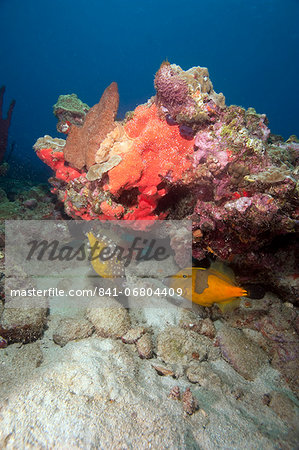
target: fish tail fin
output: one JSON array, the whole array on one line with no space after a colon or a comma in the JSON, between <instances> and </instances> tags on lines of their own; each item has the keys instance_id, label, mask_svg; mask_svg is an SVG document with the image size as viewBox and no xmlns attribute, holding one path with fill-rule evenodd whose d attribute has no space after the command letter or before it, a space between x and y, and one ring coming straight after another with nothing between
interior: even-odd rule
<instances>
[{"instance_id":1,"label":"fish tail fin","mask_svg":"<svg viewBox=\"0 0 299 450\"><path fill-rule=\"evenodd\" d=\"M240 292L239 291L238 297L248 296L248 294L247 290L246 290L241 287L239 288L238 288Z\"/></svg>"}]
</instances>

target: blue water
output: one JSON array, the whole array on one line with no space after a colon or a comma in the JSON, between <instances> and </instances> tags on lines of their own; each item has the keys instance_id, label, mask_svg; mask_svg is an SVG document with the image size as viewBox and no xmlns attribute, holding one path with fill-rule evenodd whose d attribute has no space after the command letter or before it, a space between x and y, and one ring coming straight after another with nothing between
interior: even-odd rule
<instances>
[{"instance_id":1,"label":"blue water","mask_svg":"<svg viewBox=\"0 0 299 450\"><path fill-rule=\"evenodd\" d=\"M48 134L57 136L56 121L52 113L52 106L60 94L74 93L91 106L98 101L103 90L113 81L117 81L120 93L120 116L154 94L153 77L161 62L166 58L184 69L198 65L208 67L215 91L225 93L227 104L238 104L246 107L253 106L260 113L266 113L270 121L271 131L286 138L291 134L298 134L298 92L299 0L186 0L182 1L156 0L116 0L112 1L90 0L0 0L0 84L6 84L5 108L14 97L17 101L10 131L10 141L16 141L16 146L12 160L16 164L23 164L24 169L45 180L49 174L48 170L35 156L32 146L38 137Z\"/></svg>"}]
</instances>

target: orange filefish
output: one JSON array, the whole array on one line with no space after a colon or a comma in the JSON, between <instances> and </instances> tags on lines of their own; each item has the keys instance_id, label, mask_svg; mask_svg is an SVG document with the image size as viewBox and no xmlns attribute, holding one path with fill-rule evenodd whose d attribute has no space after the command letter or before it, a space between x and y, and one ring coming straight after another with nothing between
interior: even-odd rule
<instances>
[{"instance_id":1,"label":"orange filefish","mask_svg":"<svg viewBox=\"0 0 299 450\"><path fill-rule=\"evenodd\" d=\"M248 295L247 291L237 285L233 271L222 263L216 262L211 265L208 269L196 267L188 268L183 269L173 276L169 277L168 286L176 290L180 288L183 290L181 296L201 306L210 307L215 303L224 312L237 308L240 303L240 297Z\"/></svg>"}]
</instances>

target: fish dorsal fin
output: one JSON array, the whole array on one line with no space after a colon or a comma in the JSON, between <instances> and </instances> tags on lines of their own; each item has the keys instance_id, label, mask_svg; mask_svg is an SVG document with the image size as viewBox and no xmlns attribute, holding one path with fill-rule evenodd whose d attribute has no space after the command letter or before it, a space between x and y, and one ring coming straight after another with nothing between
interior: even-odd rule
<instances>
[{"instance_id":1,"label":"fish dorsal fin","mask_svg":"<svg viewBox=\"0 0 299 450\"><path fill-rule=\"evenodd\" d=\"M210 275L214 275L225 281L230 284L235 285L237 285L234 273L232 269L223 263L219 261L214 261L211 265L209 269L207 269Z\"/></svg>"}]
</instances>

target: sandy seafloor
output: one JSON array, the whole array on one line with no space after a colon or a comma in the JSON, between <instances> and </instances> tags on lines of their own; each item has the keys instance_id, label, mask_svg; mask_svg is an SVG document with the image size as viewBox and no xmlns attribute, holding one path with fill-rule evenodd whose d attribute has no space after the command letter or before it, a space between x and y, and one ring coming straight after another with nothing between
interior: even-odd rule
<instances>
[{"instance_id":1,"label":"sandy seafloor","mask_svg":"<svg viewBox=\"0 0 299 450\"><path fill-rule=\"evenodd\" d=\"M209 310L200 307L193 311L176 306L164 299L153 299L153 307L143 307L143 299L130 298L127 310L113 299L106 298L106 308L75 308L51 302L46 316L39 310L2 310L2 327L39 329L41 323L45 322L43 334L39 337L32 336L28 344L14 343L0 350L0 448L15 449L45 448L58 449L216 449L294 449L298 443L298 378L296 381L298 362L293 355L298 339L295 328L297 314L294 306L288 302L284 303L269 291L262 300L243 300L240 308L223 316L216 306ZM157 281L150 278L152 265L142 263L127 272L127 286L132 287L156 285ZM148 277L146 281L142 276L145 272Z\"/></svg>"}]
</instances>

